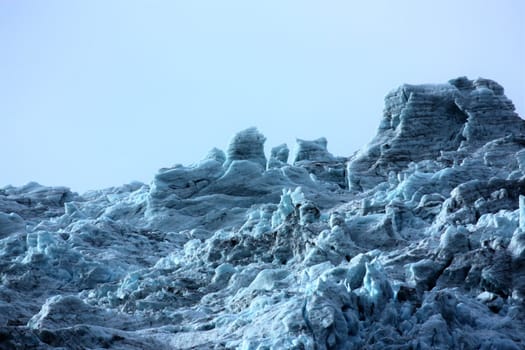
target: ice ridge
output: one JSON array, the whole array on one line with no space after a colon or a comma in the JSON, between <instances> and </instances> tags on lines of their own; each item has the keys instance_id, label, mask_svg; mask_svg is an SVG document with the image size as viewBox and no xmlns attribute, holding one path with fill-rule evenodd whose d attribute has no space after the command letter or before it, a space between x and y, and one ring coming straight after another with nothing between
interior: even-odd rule
<instances>
[{"instance_id":1,"label":"ice ridge","mask_svg":"<svg viewBox=\"0 0 525 350\"><path fill-rule=\"evenodd\" d=\"M491 80L460 77L438 85L404 85L387 94L383 116L375 137L352 157L337 157L328 152L327 139L298 140L293 155L285 143L272 148L268 159L264 152L265 137L254 127L233 136L225 152L216 148L195 164L160 169L150 184L136 183L78 194L65 187L48 187L33 183L20 187L8 186L0 189L0 349L323 349L524 349L525 341L525 122L517 115L502 86Z\"/></svg>"}]
</instances>

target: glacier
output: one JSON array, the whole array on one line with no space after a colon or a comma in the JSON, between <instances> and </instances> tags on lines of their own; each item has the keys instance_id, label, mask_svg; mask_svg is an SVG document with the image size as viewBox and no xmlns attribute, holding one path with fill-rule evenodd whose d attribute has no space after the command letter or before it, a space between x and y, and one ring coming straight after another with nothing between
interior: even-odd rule
<instances>
[{"instance_id":1,"label":"glacier","mask_svg":"<svg viewBox=\"0 0 525 350\"><path fill-rule=\"evenodd\" d=\"M235 134L225 152L214 147L200 162L160 169L150 184L136 183L78 194L65 187L47 187L34 182L21 187L8 186L0 189L0 349L321 349L525 349L525 124L499 84L489 79L460 77L443 84L403 85L386 95L383 116L373 140L349 157L334 156L328 151L326 139L306 140L298 139L293 154L285 143L272 148L268 159L264 151L265 137L254 127Z\"/></svg>"}]
</instances>

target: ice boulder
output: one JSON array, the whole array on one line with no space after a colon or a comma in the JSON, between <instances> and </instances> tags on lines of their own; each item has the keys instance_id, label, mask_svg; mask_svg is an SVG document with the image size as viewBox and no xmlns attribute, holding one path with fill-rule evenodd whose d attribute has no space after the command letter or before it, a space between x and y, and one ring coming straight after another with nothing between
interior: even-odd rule
<instances>
[{"instance_id":1,"label":"ice boulder","mask_svg":"<svg viewBox=\"0 0 525 350\"><path fill-rule=\"evenodd\" d=\"M314 179L336 184L341 188L346 188L346 158L342 157L334 157L327 149L327 142L326 138L322 137L315 140L307 140L297 139L297 143L293 163L294 165L303 167L311 174Z\"/></svg>"},{"instance_id":2,"label":"ice boulder","mask_svg":"<svg viewBox=\"0 0 525 350\"><path fill-rule=\"evenodd\" d=\"M18 215L14 213L7 214L0 211L0 238L2 238L16 232L25 232L25 222L23 218Z\"/></svg>"},{"instance_id":3,"label":"ice boulder","mask_svg":"<svg viewBox=\"0 0 525 350\"><path fill-rule=\"evenodd\" d=\"M326 138L322 137L315 140L307 140L297 139L297 147L294 158L294 164L303 161L321 161L319 162L333 161L334 159L333 155L327 151L327 142Z\"/></svg>"},{"instance_id":4,"label":"ice boulder","mask_svg":"<svg viewBox=\"0 0 525 350\"><path fill-rule=\"evenodd\" d=\"M255 127L252 127L239 132L235 135L230 142L227 152L227 157L224 165L226 169L233 161L244 160L250 161L260 165L264 170L266 167L266 157L264 153L264 143L266 139Z\"/></svg>"},{"instance_id":5,"label":"ice boulder","mask_svg":"<svg viewBox=\"0 0 525 350\"><path fill-rule=\"evenodd\" d=\"M286 165L288 160L289 154L289 150L287 145L286 144L282 144L272 148L270 158L268 162L268 169L275 168L279 168Z\"/></svg>"}]
</instances>

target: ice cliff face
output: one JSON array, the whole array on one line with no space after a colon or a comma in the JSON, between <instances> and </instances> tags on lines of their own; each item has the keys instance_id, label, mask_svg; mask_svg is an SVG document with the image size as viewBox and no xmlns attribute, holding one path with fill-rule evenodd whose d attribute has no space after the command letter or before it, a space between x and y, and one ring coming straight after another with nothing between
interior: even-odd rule
<instances>
[{"instance_id":1,"label":"ice cliff face","mask_svg":"<svg viewBox=\"0 0 525 350\"><path fill-rule=\"evenodd\" d=\"M390 172L398 173L406 169L410 163L428 160L457 163L478 150L489 142L513 135L520 136L525 131L523 122L514 111L514 106L503 93L503 88L494 81L483 79L472 81L465 78L457 78L444 85L426 85L420 86L404 85L388 94L385 100L385 110L377 135L368 146L361 150L354 160L350 162L348 171L350 188L359 190L368 189L386 180Z\"/></svg>"},{"instance_id":2,"label":"ice cliff face","mask_svg":"<svg viewBox=\"0 0 525 350\"><path fill-rule=\"evenodd\" d=\"M336 157L328 152L326 139L298 140L291 161L287 145L274 146L267 160L263 149L265 138L254 127L236 134L225 152L214 148L202 161L187 167L179 165L158 171L150 186L138 183L78 195L65 188L51 188L32 183L20 188L0 188L0 349L94 348L147 349L520 349L525 347L525 125L497 82L459 78L442 85L402 86L387 95L383 119L373 140L351 158Z\"/></svg>"}]
</instances>

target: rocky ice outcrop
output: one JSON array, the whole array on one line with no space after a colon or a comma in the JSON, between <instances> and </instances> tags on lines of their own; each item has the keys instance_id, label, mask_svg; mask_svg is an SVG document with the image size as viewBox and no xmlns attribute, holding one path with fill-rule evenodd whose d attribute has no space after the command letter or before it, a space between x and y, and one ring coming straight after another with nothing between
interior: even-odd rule
<instances>
[{"instance_id":1,"label":"rocky ice outcrop","mask_svg":"<svg viewBox=\"0 0 525 350\"><path fill-rule=\"evenodd\" d=\"M252 127L238 133L232 139L228 148L225 167L228 167L232 162L244 160L250 161L260 165L264 170L266 167L266 157L264 151L264 143L266 139L256 128Z\"/></svg>"},{"instance_id":2,"label":"rocky ice outcrop","mask_svg":"<svg viewBox=\"0 0 525 350\"><path fill-rule=\"evenodd\" d=\"M358 153L348 166L348 179L351 189L362 190L371 188L388 178L391 172L397 174L405 170L410 163L425 160L438 160L442 162L461 163L467 154L471 154L488 142L506 137L524 135L525 123L514 111L514 105L503 93L503 88L493 81L482 78L472 81L464 77L451 80L448 84L436 85L404 85L389 93L385 99L384 114L377 133L373 140Z\"/></svg>"},{"instance_id":3,"label":"rocky ice outcrop","mask_svg":"<svg viewBox=\"0 0 525 350\"><path fill-rule=\"evenodd\" d=\"M25 231L25 222L22 217L12 211L10 214L0 212L0 232L2 236L8 236L12 234L17 232L21 232Z\"/></svg>"},{"instance_id":4,"label":"rocky ice outcrop","mask_svg":"<svg viewBox=\"0 0 525 350\"><path fill-rule=\"evenodd\" d=\"M404 85L387 96L384 116L374 140L351 158L330 155L325 139L299 141L291 165L288 161L289 149L285 144L273 148L267 163L263 148L265 139L254 127L236 134L225 152L214 148L201 161L189 166L178 165L160 170L150 185L135 183L79 195L61 187L51 188L32 183L20 188L6 187L0 190L0 349L27 348L208 349L522 349L525 345L525 134L523 121L516 115L501 86L491 80L458 78L441 85Z\"/></svg>"},{"instance_id":5,"label":"rocky ice outcrop","mask_svg":"<svg viewBox=\"0 0 525 350\"><path fill-rule=\"evenodd\" d=\"M289 151L286 145L280 145L274 148L267 166L264 150L265 137L253 127L237 133L230 142L225 161L219 150L212 150L205 159L193 165L186 167L179 165L166 169L161 169L154 179L146 206L151 228L175 229L190 228L201 225L211 228L223 227L226 223L233 225L242 223L246 215L245 210L255 204L278 203L283 188L301 187L305 193L315 195L320 205L329 206L347 196L343 189L345 181L343 160L338 159L338 172L332 171L334 158L326 150L326 142L323 153L328 155L332 163L315 166L311 161L307 161L301 166L287 165Z\"/></svg>"},{"instance_id":6,"label":"rocky ice outcrop","mask_svg":"<svg viewBox=\"0 0 525 350\"><path fill-rule=\"evenodd\" d=\"M297 139L297 148L296 153L294 157L294 165L302 161L310 161L325 162L329 162L335 160L332 154L328 152L327 147L327 139L323 137L318 139L310 141L299 139Z\"/></svg>"},{"instance_id":7,"label":"rocky ice outcrop","mask_svg":"<svg viewBox=\"0 0 525 350\"><path fill-rule=\"evenodd\" d=\"M346 169L346 158L342 157L334 157L327 149L327 141L324 137L314 140L307 140L297 139L297 145L294 157L293 164L304 168L315 177L324 181L336 183L342 188L347 188Z\"/></svg>"},{"instance_id":8,"label":"rocky ice outcrop","mask_svg":"<svg viewBox=\"0 0 525 350\"><path fill-rule=\"evenodd\" d=\"M268 167L269 169L274 168L279 168L284 166L287 164L289 155L289 150L286 144L281 144L271 149L271 154L270 158L268 162Z\"/></svg>"}]
</instances>

